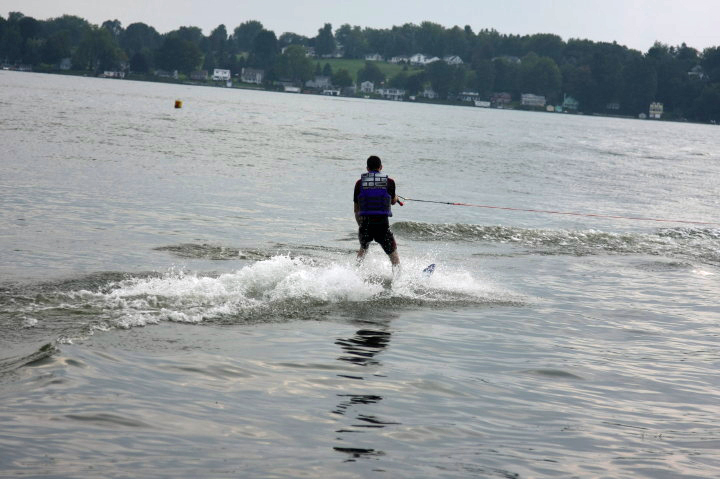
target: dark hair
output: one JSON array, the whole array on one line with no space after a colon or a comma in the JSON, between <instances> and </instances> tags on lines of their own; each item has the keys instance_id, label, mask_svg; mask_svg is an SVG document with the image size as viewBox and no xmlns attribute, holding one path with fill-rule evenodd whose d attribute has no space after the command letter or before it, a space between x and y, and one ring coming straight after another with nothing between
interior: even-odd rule
<instances>
[{"instance_id":1,"label":"dark hair","mask_svg":"<svg viewBox=\"0 0 720 479\"><path fill-rule=\"evenodd\" d=\"M374 155L367 158L367 169L372 170L379 170L379 169L382 165L380 158Z\"/></svg>"}]
</instances>

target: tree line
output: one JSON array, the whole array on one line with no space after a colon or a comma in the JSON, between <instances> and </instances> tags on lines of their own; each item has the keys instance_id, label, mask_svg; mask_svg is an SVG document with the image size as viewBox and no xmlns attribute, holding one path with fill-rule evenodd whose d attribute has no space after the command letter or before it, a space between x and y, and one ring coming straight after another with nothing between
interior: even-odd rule
<instances>
[{"instance_id":1,"label":"tree line","mask_svg":"<svg viewBox=\"0 0 720 479\"><path fill-rule=\"evenodd\" d=\"M133 23L124 28L118 20L109 20L98 26L76 16L66 15L46 20L40 20L12 11L7 18L0 16L0 61L6 65L28 64L41 71L55 71L63 59L70 59L74 70L89 72L123 69L142 74L161 69L189 74L196 70L228 69L237 74L243 67L264 69L266 82L282 79L300 83L320 74L333 75L333 83L342 86L365 80L406 90L410 96L430 87L443 99L451 99L464 91L475 91L483 99L499 92L508 92L517 100L522 92L544 95L549 103L557 104L570 95L579 102L580 110L586 113L614 113L634 116L647 110L651 101L663 102L667 118L720 122L720 47L707 48L701 52L687 45L671 46L657 42L644 53L618 44L579 39L564 40L555 34L511 35L487 28L476 32L469 26L447 28L435 23L407 24L386 29L363 28L346 24L334 30L330 24L324 24L313 38L287 32L278 36L257 20L245 21L229 32L225 25L218 25L207 37L199 27L185 26L163 34L145 23ZM378 54L387 59L417 53L443 58L452 55L462 58L463 64L452 65L444 61L433 62L420 69L407 69L387 79L374 62L367 62L354 79L344 70L332 72L320 65L323 58L336 57L359 60L370 54ZM314 51L317 59L307 56L308 49Z\"/></svg>"}]
</instances>

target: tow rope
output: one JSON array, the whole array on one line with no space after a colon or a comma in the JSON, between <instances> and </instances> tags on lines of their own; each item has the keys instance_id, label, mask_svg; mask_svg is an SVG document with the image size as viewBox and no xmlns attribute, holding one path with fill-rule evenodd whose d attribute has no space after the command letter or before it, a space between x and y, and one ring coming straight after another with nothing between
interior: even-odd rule
<instances>
[{"instance_id":1,"label":"tow rope","mask_svg":"<svg viewBox=\"0 0 720 479\"><path fill-rule=\"evenodd\" d=\"M712 222L682 220L660 219L656 218L638 217L585 213L557 211L553 210L531 209L527 209L499 206L474 204L457 202L438 201L408 198L400 196L397 197L405 201L411 201L427 203L441 204L455 206L461 206L503 210L563 215L586 217L616 219L640 221L646 221L689 224L709 225L720 226L720 223Z\"/></svg>"}]
</instances>

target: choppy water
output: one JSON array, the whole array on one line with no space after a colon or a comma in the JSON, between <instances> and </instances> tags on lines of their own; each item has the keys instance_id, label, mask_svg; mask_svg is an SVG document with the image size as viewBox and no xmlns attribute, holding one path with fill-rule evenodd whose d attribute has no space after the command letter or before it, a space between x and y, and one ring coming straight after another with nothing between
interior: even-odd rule
<instances>
[{"instance_id":1,"label":"choppy water","mask_svg":"<svg viewBox=\"0 0 720 479\"><path fill-rule=\"evenodd\" d=\"M716 127L333 98L5 72L0 72L0 403L0 477L497 477L501 478L584 477L710 478L720 474L719 312L720 225L649 222L407 202L392 219L403 265L402 275L392 282L389 263L377 246L360 268L353 262L356 243L350 193L369 153L381 156L401 195L411 198L602 215L719 222L720 139ZM429 262L439 266L429 279L420 272ZM183 110L173 110L175 98L184 100Z\"/></svg>"}]
</instances>

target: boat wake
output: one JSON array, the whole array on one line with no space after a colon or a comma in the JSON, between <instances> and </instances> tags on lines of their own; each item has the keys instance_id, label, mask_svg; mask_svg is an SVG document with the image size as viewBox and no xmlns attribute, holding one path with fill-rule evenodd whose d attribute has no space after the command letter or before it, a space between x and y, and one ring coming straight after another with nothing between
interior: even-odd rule
<instances>
[{"instance_id":1,"label":"boat wake","mask_svg":"<svg viewBox=\"0 0 720 479\"><path fill-rule=\"evenodd\" d=\"M469 271L440 266L429 278L421 272L427 264L418 259L405 261L401 273L393 279L389 263L385 257L368 258L361 266L349 261L341 262L298 256L280 255L252 263L234 272L221 274L191 273L174 269L162 274L119 275L107 274L41 287L42 292L30 293L25 288L14 296L11 289L4 290L0 305L0 315L12 319L5 323L19 329L61 330L59 342L71 342L107 329L140 327L167 321L196 324L205 323L236 324L296 320L321 319L334 315L366 312L369 319L378 308L388 311L411 307L423 307L518 303L511 294L476 278Z\"/></svg>"},{"instance_id":2,"label":"boat wake","mask_svg":"<svg viewBox=\"0 0 720 479\"><path fill-rule=\"evenodd\" d=\"M595 230L565 230L531 229L501 226L490 226L467 224L437 224L414 222L398 222L393 225L393 232L406 238L422 241L439 241L480 242L512 244L531 249L542 254L575 255L579 256L601 254L641 254L670 257L716 265L720 264L720 229L683 227L662 229L650 234L640 233L618 233Z\"/></svg>"}]
</instances>

